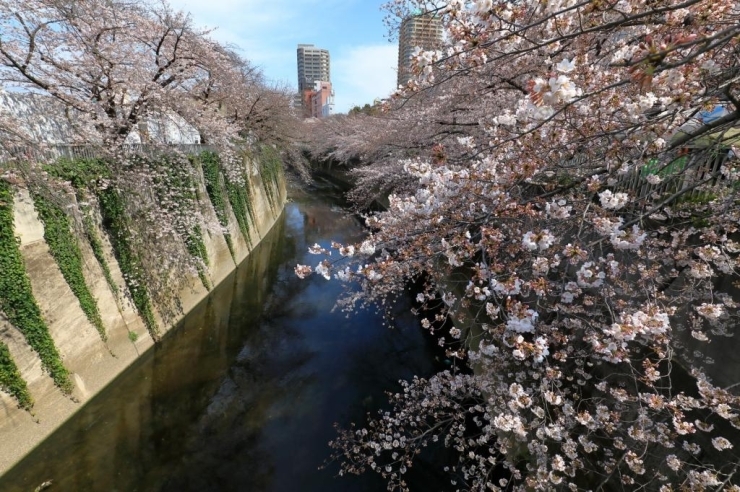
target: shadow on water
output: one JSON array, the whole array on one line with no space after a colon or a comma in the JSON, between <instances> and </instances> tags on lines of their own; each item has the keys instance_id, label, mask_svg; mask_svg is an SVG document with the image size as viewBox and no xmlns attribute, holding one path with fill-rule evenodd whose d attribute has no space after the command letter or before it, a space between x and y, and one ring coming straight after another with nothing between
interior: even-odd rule
<instances>
[{"instance_id":1,"label":"shadow on water","mask_svg":"<svg viewBox=\"0 0 740 492\"><path fill-rule=\"evenodd\" d=\"M328 441L335 437L334 423L362 422L366 413L377 411L385 401L384 392L398 389L397 380L432 373L432 354L410 310L410 300L399 297L392 320L384 324L382 315L369 308L349 315L331 309L344 287L317 276L301 281L292 272L296 263L313 264L318 260L305 252L315 241L327 247L332 239L346 242L360 240L364 232L356 218L342 212L328 196L298 192L272 231L246 261L166 337L19 464L0 479L0 491L31 491L43 481L53 480L53 490L86 491L385 491L385 486L376 476L334 478L339 468L317 469L329 455ZM439 490L439 482L420 468L410 481L420 490Z\"/></svg>"}]
</instances>

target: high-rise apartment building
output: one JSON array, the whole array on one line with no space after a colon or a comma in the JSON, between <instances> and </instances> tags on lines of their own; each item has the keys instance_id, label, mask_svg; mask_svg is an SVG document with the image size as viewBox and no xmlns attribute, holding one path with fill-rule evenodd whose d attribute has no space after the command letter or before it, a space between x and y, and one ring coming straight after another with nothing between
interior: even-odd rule
<instances>
[{"instance_id":1,"label":"high-rise apartment building","mask_svg":"<svg viewBox=\"0 0 740 492\"><path fill-rule=\"evenodd\" d=\"M399 31L398 64L397 86L406 85L411 75L411 58L412 54L417 47L427 50L439 48L441 46L443 38L442 26L439 17L433 14L419 14L408 17L402 21Z\"/></svg>"},{"instance_id":2,"label":"high-rise apartment building","mask_svg":"<svg viewBox=\"0 0 740 492\"><path fill-rule=\"evenodd\" d=\"M306 90L313 90L316 81L330 82L330 63L329 50L318 48L311 44L299 44L297 48L298 88L300 93Z\"/></svg>"}]
</instances>

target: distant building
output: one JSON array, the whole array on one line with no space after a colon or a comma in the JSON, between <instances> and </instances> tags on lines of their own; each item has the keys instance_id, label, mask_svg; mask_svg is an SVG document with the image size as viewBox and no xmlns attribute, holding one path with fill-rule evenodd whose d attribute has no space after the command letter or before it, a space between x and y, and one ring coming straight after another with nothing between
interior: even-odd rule
<instances>
[{"instance_id":1,"label":"distant building","mask_svg":"<svg viewBox=\"0 0 740 492\"><path fill-rule=\"evenodd\" d=\"M300 105L304 117L322 118L330 115L333 110L333 94L330 75L330 61L329 50L318 48L311 44L299 44L297 48L298 92L294 105Z\"/></svg>"},{"instance_id":2,"label":"distant building","mask_svg":"<svg viewBox=\"0 0 740 492\"><path fill-rule=\"evenodd\" d=\"M320 81L330 82L330 61L329 50L318 48L311 44L299 44L297 48L298 89L300 94L307 90L313 90L315 82Z\"/></svg>"},{"instance_id":3,"label":"distant building","mask_svg":"<svg viewBox=\"0 0 740 492\"><path fill-rule=\"evenodd\" d=\"M303 107L303 96L302 92L298 92L293 96L292 105L293 108L300 111Z\"/></svg>"},{"instance_id":4,"label":"distant building","mask_svg":"<svg viewBox=\"0 0 740 492\"><path fill-rule=\"evenodd\" d=\"M302 109L303 117L308 118L323 118L332 114L334 109L334 94L331 83L327 81L316 81L312 89L307 89L300 93L302 104Z\"/></svg>"},{"instance_id":5,"label":"distant building","mask_svg":"<svg viewBox=\"0 0 740 492\"><path fill-rule=\"evenodd\" d=\"M401 86L406 84L411 76L411 58L412 54L417 47L427 50L439 48L442 44L443 34L440 18L433 14L428 13L415 15L408 17L402 21L399 31L398 60L398 66L397 85Z\"/></svg>"},{"instance_id":6,"label":"distant building","mask_svg":"<svg viewBox=\"0 0 740 492\"><path fill-rule=\"evenodd\" d=\"M78 143L80 133L74 124L76 120L74 113L65 112L65 106L56 99L50 96L29 92L10 92L0 89L0 113L6 119L0 127L0 146L16 143L25 143L32 142L51 145ZM12 122L6 127L7 122Z\"/></svg>"},{"instance_id":7,"label":"distant building","mask_svg":"<svg viewBox=\"0 0 740 492\"><path fill-rule=\"evenodd\" d=\"M311 112L311 117L318 118L323 118L332 115L334 103L334 94L331 83L327 81L316 81L310 102Z\"/></svg>"}]
</instances>

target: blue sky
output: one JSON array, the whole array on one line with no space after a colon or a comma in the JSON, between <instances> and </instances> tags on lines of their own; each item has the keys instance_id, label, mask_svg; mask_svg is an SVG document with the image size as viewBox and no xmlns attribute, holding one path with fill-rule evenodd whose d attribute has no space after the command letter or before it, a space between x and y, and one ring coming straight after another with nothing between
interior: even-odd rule
<instances>
[{"instance_id":1,"label":"blue sky","mask_svg":"<svg viewBox=\"0 0 740 492\"><path fill-rule=\"evenodd\" d=\"M355 105L361 105L386 96L395 89L397 56L397 43L388 41L386 28L383 23L384 12L379 9L384 0L170 0L173 7L190 12L196 25L218 28L211 34L216 40L237 45L242 55L261 68L269 80L297 87L296 46L300 43L312 44L330 51L332 84L335 92L335 112L345 112Z\"/></svg>"}]
</instances>

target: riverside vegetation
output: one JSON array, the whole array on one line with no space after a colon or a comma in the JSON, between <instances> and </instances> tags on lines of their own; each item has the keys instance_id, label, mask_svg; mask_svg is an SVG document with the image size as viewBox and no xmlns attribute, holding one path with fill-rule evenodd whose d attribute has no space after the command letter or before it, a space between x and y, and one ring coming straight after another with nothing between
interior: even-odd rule
<instances>
[{"instance_id":1,"label":"riverside vegetation","mask_svg":"<svg viewBox=\"0 0 740 492\"><path fill-rule=\"evenodd\" d=\"M360 244L316 244L309 250L320 257L315 263L295 266L298 275L361 283L364 293L347 295L341 302L348 310L365 301L385 301L409 283L430 278L417 298L422 322L457 363L432 377L412 379L390 397L390 408L351 428L341 429L332 445L343 473L380 475L390 490L408 490L407 472L431 446L445 446L452 457L444 468L452 491L610 490L707 491L740 489L740 399L736 365L725 354L720 364L716 345L737 348L740 198L735 184L740 176L737 128L740 123L740 10L736 1L466 0L393 0L386 3L391 34L410 16L426 15L447 32L442 45L414 52L410 80L374 110L339 116L311 125L310 153L352 167L358 184L352 195L362 203L379 193L390 195L388 210L366 217L373 234Z\"/></svg>"},{"instance_id":2,"label":"riverside vegetation","mask_svg":"<svg viewBox=\"0 0 740 492\"><path fill-rule=\"evenodd\" d=\"M278 196L282 169L276 166L276 158L253 162L244 154L240 184L230 183L231 194L218 155L211 150L195 155L174 155L138 158L138 165L150 170L152 178L149 184L126 193L111 184L111 164L105 159L63 160L46 166L43 174L26 173L29 178L23 185L31 189L35 208L44 227L44 238L54 259L88 319L106 342L106 333L97 304L88 287L83 270L80 242L87 241L114 295L130 299L154 339L161 335L154 309L160 313L164 323L178 312L177 295L185 285L189 275L197 274L207 290L212 286L208 272L209 259L202 234L223 234L228 238L229 217L232 212L246 241L250 241L249 229L254 220L251 209L251 165L261 177L258 183L269 196ZM71 382L36 302L25 269L18 241L13 232L13 186L0 179L1 261L4 273L0 282L0 308L10 323L21 331L36 352L59 388L67 394L72 390ZM141 210L153 209L176 211L174 232L165 238L171 255L169 262L154 267L151 246L151 218ZM5 344L0 342L0 387L12 395L21 407L29 409L34 404ZM100 234L108 238L125 284L119 287L112 278ZM67 186L72 193L64 195L50 191ZM219 221L214 224L209 221L209 210L214 210ZM200 198L198 190L202 186L209 191Z\"/></svg>"},{"instance_id":3,"label":"riverside vegetation","mask_svg":"<svg viewBox=\"0 0 740 492\"><path fill-rule=\"evenodd\" d=\"M53 0L0 0L0 32L4 33L0 53L0 97L5 111L0 112L0 263L3 273L0 283L0 313L23 334L58 387L69 394L73 386L34 297L13 227L13 202L20 192L30 192L51 254L89 322L95 327L104 343L107 336L99 308L84 275L80 248L90 248L118 304L130 300L154 340L161 336L162 328L181 310L177 292L196 274L206 289L212 288L206 238L223 233L234 261L236 241L229 232L231 213L246 244L254 243L253 187L257 184L274 200L281 185L281 159L289 152L297 121L289 105L292 95L286 88L269 83L248 59L210 37L210 30L197 28L189 15L163 2L99 0L69 3ZM0 387L28 409L32 400L6 345L0 341ZM117 285L112 270L113 257L123 275L123 285ZM109 244L113 255L105 255Z\"/></svg>"}]
</instances>

